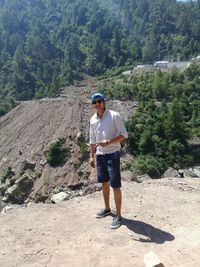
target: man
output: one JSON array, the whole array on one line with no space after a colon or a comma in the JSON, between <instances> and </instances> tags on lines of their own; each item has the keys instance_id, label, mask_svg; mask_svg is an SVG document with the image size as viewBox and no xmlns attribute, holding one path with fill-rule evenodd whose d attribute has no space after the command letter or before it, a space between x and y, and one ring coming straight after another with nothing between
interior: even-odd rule
<instances>
[{"instance_id":1,"label":"man","mask_svg":"<svg viewBox=\"0 0 200 267\"><path fill-rule=\"evenodd\" d=\"M101 218L111 214L110 203L109 205L110 185L113 189L116 209L116 215L113 219L111 226L112 229L115 229L121 226L122 221L121 214L121 205L122 201L121 186L120 161L120 157L119 153L120 147L120 142L128 137L127 131L122 120L120 116L117 112L110 110L105 107L105 100L104 96L100 93L96 93L91 97L93 106L96 112L90 119L90 163L91 167L95 168L95 151L96 153L96 162L98 182L102 183L103 195L104 200L105 208L99 211L96 215L97 218Z\"/></svg>"}]
</instances>

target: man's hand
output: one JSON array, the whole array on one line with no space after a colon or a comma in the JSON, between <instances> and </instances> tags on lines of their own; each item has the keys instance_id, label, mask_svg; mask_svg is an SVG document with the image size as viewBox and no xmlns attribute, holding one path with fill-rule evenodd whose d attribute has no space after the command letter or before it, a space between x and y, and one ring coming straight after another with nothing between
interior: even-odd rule
<instances>
[{"instance_id":1,"label":"man's hand","mask_svg":"<svg viewBox=\"0 0 200 267\"><path fill-rule=\"evenodd\" d=\"M106 140L102 141L96 144L98 146L105 147L109 145L110 141L111 140Z\"/></svg>"},{"instance_id":2,"label":"man's hand","mask_svg":"<svg viewBox=\"0 0 200 267\"><path fill-rule=\"evenodd\" d=\"M95 159L94 158L90 158L90 166L93 168L95 168Z\"/></svg>"}]
</instances>

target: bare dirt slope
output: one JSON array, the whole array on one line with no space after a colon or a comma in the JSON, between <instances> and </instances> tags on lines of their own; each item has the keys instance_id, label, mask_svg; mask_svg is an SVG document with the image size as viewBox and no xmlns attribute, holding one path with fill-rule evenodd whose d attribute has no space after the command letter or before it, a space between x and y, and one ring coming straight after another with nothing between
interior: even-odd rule
<instances>
[{"instance_id":1,"label":"bare dirt slope","mask_svg":"<svg viewBox=\"0 0 200 267\"><path fill-rule=\"evenodd\" d=\"M13 209L4 214L0 214L0 267L47 267L106 266L129 266L140 267L144 266L144 255L152 250L157 255L166 267L198 267L200 260L200 179L165 179L156 180L147 180L140 184L127 182L123 182L123 211L124 223L118 230L110 230L111 216L101 219L96 219L94 215L102 205L101 191L91 195L75 198L60 204L32 204L26 208L19 208ZM112 199L112 208L114 207Z\"/></svg>"},{"instance_id":2,"label":"bare dirt slope","mask_svg":"<svg viewBox=\"0 0 200 267\"><path fill-rule=\"evenodd\" d=\"M81 134L84 138L83 142L88 143L89 120L93 112L91 106L89 97L78 95L74 98L69 97L52 99L45 99L34 101L27 101L22 103L6 115L0 118L0 179L10 165L15 174L14 180L16 181L24 171L23 166L24 162L33 163L34 169L27 171L28 178L34 182L34 185L31 194L32 199L39 201L45 199L52 194L54 189L67 186L71 184L75 184L88 179L89 175L88 160L84 160L81 156L80 146L77 142L77 135ZM59 138L66 139L66 145L70 150L70 156L65 165L52 168L47 164L45 154L49 144ZM109 101L108 107L120 112L124 120L136 110L136 104L132 102Z\"/></svg>"}]
</instances>

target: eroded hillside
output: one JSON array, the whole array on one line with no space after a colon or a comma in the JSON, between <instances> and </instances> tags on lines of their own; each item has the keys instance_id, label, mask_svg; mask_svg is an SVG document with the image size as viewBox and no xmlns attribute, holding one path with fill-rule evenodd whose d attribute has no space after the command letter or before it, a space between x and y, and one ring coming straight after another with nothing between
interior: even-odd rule
<instances>
[{"instance_id":1,"label":"eroded hillside","mask_svg":"<svg viewBox=\"0 0 200 267\"><path fill-rule=\"evenodd\" d=\"M6 185L1 185L1 193L4 197L4 201L9 201L9 194L16 190L15 194L20 194L19 190L24 191L23 197L19 199L18 198L10 199L13 202L23 202L28 196L37 201L44 201L54 193L72 188L88 185L92 179L91 175L91 171L88 165L88 145L87 147L88 140L89 120L93 112L88 98L84 97L71 98L65 97L66 98L46 99L23 102L18 106L0 119L0 177L4 176L9 167L11 168L13 173L11 178L6 180ZM65 140L65 145L69 150L69 155L65 164L55 167L51 167L47 162L45 152L50 144L60 139ZM130 102L110 101L107 106L120 112L123 118L127 119L136 108L136 103ZM81 150L81 144L85 144L85 154ZM21 186L17 188L16 184Z\"/></svg>"}]
</instances>

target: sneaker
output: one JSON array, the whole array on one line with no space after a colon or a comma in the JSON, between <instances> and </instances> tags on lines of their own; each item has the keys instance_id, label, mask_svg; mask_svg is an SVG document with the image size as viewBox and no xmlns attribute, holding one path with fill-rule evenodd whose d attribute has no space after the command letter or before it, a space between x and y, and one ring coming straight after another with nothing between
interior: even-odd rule
<instances>
[{"instance_id":1,"label":"sneaker","mask_svg":"<svg viewBox=\"0 0 200 267\"><path fill-rule=\"evenodd\" d=\"M122 223L122 218L116 217L114 217L110 227L112 229L116 229L120 227Z\"/></svg>"},{"instance_id":2,"label":"sneaker","mask_svg":"<svg viewBox=\"0 0 200 267\"><path fill-rule=\"evenodd\" d=\"M106 216L111 214L111 210L110 209L106 210L108 209L104 209L100 210L96 215L96 218L102 218Z\"/></svg>"}]
</instances>

